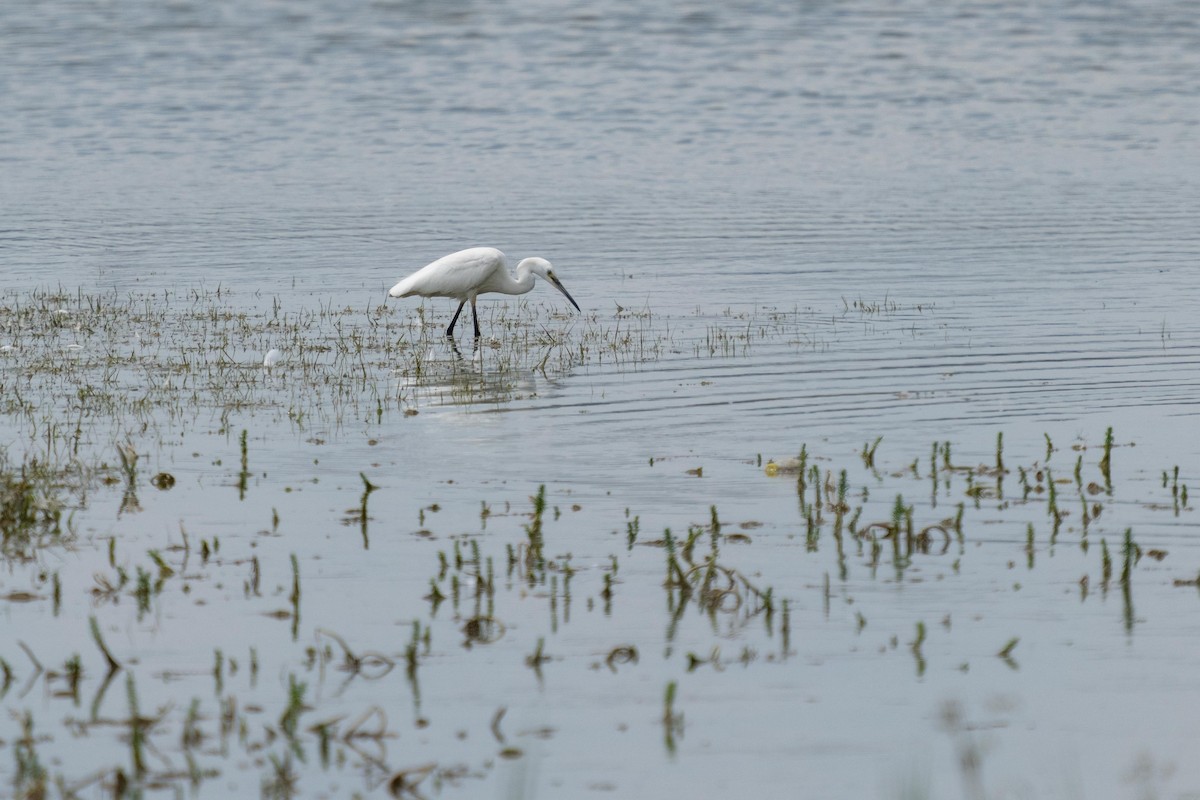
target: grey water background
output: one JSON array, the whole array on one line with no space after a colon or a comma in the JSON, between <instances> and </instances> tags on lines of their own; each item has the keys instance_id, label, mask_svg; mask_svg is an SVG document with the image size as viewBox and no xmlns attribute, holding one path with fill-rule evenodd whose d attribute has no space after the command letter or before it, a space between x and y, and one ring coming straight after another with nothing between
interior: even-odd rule
<instances>
[{"instance_id":1,"label":"grey water background","mask_svg":"<svg viewBox=\"0 0 1200 800\"><path fill-rule=\"evenodd\" d=\"M229 2L11 3L0 14L0 250L6 303L36 289L119 293L225 287L240 304L298 309L333 305L370 308L399 277L448 251L480 243L550 259L586 313L649 310L674 331L675 350L639 369L595 368L551 382L497 409L433 408L394 422L376 447L335 428L316 468L303 438L278 429L255 436L255 463L292 482L320 472L327 485L290 498L262 489L288 515L339 511L368 459L405 498L375 499L380 517L413 520L419 505L438 501L464 527L484 497L522 496L544 482L602 516L631 506L649 530L701 518L712 501L733 518L781 519L795 499L747 464L756 455L790 457L805 442L848 457L877 435L907 459L951 438L968 460L985 460L1002 430L1015 457L1037 458L1044 434L1096 443L1107 426L1141 446L1143 485L1173 463L1196 476L1200 245L1200 9L1192 2L998 3L646 3ZM877 667L828 647L804 663L837 662L816 687L788 684L799 711L744 689L744 706L713 703L725 734L703 727L703 701L691 695L692 739L675 770L633 734L618 752L626 771L547 747L539 768L548 781L600 774L631 796L660 796L677 788L780 792L802 773L820 796L892 795L908 764L932 762L934 789L954 785L953 753L937 733L937 702L961 694L981 704L1022 701L996 756L1040 796L1129 796L1130 748L1146 747L1181 771L1178 781L1195 792L1197 773L1184 756L1197 737L1185 711L1200 689L1179 671L1196 649L1160 630L1153 655L1088 649L1074 666L1088 675L1080 685L1027 664L1018 677L870 692ZM693 355L714 327L766 324L776 315L785 332L724 359ZM395 578L347 556L327 554L330 603L348 583L381 597ZM183 515L236 529L244 517L196 490L176 507L145 512L165 529ZM157 457L183 478L202 474L187 438ZM1190 526L1175 522L1159 533L1185 549ZM657 480L651 457L676 464L674 477ZM1078 635L1113 623L1088 613ZM573 542L598 564L604 547ZM703 464L706 484L681 474ZM448 300L426 306L448 320ZM1112 706L1095 707L1096 685Z\"/></svg>"},{"instance_id":2,"label":"grey water background","mask_svg":"<svg viewBox=\"0 0 1200 800\"><path fill-rule=\"evenodd\" d=\"M934 374L955 373L950 399L977 403L917 413L936 422L1183 405L1193 397L1196 317L1189 301L1196 258L1198 33L1191 4L1083 3L1050 8L1008 4L451 4L50 3L12 6L0 19L4 253L8 290L50 285L119 290L205 285L282 296L290 306L319 298L365 303L407 272L450 250L479 243L550 258L590 309L648 308L661 315L730 306L812 311L804 340L819 349L848 300L937 308L936 320L916 320L912 342L875 344L870 352L772 360L745 368L779 385L770 397L731 395L764 416L801 411L834 418L875 419L885 406L862 388L930 390Z\"/></svg>"}]
</instances>

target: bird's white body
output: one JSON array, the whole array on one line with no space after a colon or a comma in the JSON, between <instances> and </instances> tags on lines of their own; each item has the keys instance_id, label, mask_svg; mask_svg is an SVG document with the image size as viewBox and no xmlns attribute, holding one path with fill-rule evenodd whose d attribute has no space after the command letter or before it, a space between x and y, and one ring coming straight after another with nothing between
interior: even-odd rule
<instances>
[{"instance_id":1,"label":"bird's white body","mask_svg":"<svg viewBox=\"0 0 1200 800\"><path fill-rule=\"evenodd\" d=\"M429 264L398 283L389 290L389 296L399 298L417 295L425 297L446 297L459 300L460 304L447 331L447 335L452 335L454 326L466 302L471 302L475 326L475 336L480 336L475 306L477 295L490 292L517 295L527 293L533 288L537 276L546 280L562 293L578 310L579 306L559 281L550 262L538 257L526 258L518 264L513 275L508 272L505 255L497 249L488 247L476 247L449 254Z\"/></svg>"},{"instance_id":2,"label":"bird's white body","mask_svg":"<svg viewBox=\"0 0 1200 800\"><path fill-rule=\"evenodd\" d=\"M428 297L446 297L462 300L487 292L499 292L509 294L522 294L532 289L534 282L531 272L527 270L520 276L526 280L515 279L507 272L505 255L497 249L488 247L477 247L456 252L438 259L399 282L389 292L389 296L397 298L418 295Z\"/></svg>"}]
</instances>

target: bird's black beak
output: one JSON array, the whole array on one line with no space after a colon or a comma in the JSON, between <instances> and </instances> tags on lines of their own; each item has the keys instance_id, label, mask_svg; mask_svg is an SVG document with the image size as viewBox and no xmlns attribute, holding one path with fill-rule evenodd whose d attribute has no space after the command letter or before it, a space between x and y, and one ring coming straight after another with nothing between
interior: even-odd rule
<instances>
[{"instance_id":1,"label":"bird's black beak","mask_svg":"<svg viewBox=\"0 0 1200 800\"><path fill-rule=\"evenodd\" d=\"M569 301L576 309L576 310L581 312L581 309L578 304L558 279L554 276L548 276L550 281Z\"/></svg>"}]
</instances>

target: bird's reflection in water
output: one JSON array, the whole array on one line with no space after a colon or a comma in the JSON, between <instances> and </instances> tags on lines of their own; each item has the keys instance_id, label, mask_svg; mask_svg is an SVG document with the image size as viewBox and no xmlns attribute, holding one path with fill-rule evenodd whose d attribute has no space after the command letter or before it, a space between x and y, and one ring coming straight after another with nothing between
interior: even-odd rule
<instances>
[{"instance_id":1,"label":"bird's reflection in water","mask_svg":"<svg viewBox=\"0 0 1200 800\"><path fill-rule=\"evenodd\" d=\"M414 406L495 406L535 396L539 386L538 378L543 376L546 360L543 354L535 351L518 354L507 348L495 348L476 339L465 355L457 342L450 337L423 344L421 357L413 357L402 373L401 391L408 404Z\"/></svg>"}]
</instances>

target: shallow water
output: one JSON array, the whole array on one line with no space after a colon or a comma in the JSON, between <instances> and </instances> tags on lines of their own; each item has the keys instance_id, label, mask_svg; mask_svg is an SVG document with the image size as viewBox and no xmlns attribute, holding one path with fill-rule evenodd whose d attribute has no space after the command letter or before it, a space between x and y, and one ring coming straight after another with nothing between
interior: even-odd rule
<instances>
[{"instance_id":1,"label":"shallow water","mask_svg":"<svg viewBox=\"0 0 1200 800\"><path fill-rule=\"evenodd\" d=\"M1188 3L1111 3L1050 9L989 4L488 4L61 3L12 7L0 19L0 189L2 443L9 455L106 460L113 486L92 486L72 544L7 562L0 593L33 592L40 600L5 603L0 655L15 671L5 708L34 715L48 769L92 797L117 765L130 772L128 744L107 728L60 721L129 716L125 674L134 675L142 712L167 703L151 774L185 771L188 755L221 774L198 781L198 796L252 795L288 758L306 795L386 794L396 771L437 764L419 788L426 797L727 795L898 796L1182 796L1196 791L1192 625L1196 567L1193 512L1161 478L1179 465L1177 484L1196 484L1200 327L1195 310L1200 32ZM451 301L384 301L394 280L446 252L476 243L551 259L585 313L574 316L552 291L481 303L488 342L443 341ZM869 536L836 546L828 509L813 542L793 476L766 478L761 463L794 457L803 447L835 484L843 468L863 523L888 521L899 493L922 528L964 510L964 537L895 569L890 540L873 568ZM662 549L644 542L704 527L696 559L708 552L712 505L723 523L718 562L773 590L774 616L689 611L671 631ZM457 543L494 561L499 642L463 647L464 624L478 613L468 567L438 571ZM530 585L506 569L541 484L560 515L546 521L551 573ZM995 465L997 434L1004 433L1005 496L972 501L965 472L938 489L929 476L933 442L951 442L955 466ZM108 540L125 571L156 573L152 549L176 568L141 614L128 588L97 599L98 574L115 581ZM329 765L310 726L342 716L340 733L373 707L385 713L388 737L336 738ZM78 709L34 672L18 640L54 669L79 652L86 667ZM1015 470L1050 463L1067 516L1053 545L1045 491L1025 499ZM1104 512L1084 528L1079 487L1094 481L1107 428L1114 428L1113 494L1088 495ZM1144 551L1131 585L1100 588L1102 539L1120 572L1125 529ZM339 647L324 630L396 664L379 678L338 672ZM93 614L127 668L101 693L104 666L87 630ZM307 685L296 748L280 734L290 675ZM115 448L127 440L140 455L130 507ZM201 698L203 745L178 744L191 698ZM663 692L675 680L683 723L672 739L663 723ZM413 622L430 631L414 680L404 665ZM220 704L232 697L247 733L219 735ZM463 597L434 611L423 596L458 577ZM0 764L14 764L20 724L4 715ZM298 623L290 599L294 553L303 589ZM638 662L608 667L608 653L634 644ZM541 638L550 657L538 675L525 663ZM858 454L881 435L875 472ZM982 755L980 777L961 766L972 747ZM246 589L255 556L262 571L259 595ZM362 525L363 474L376 486ZM161 471L178 481L166 492L148 484ZM782 642L781 601L789 602L790 641ZM284 355L271 371L257 366L272 347ZM50 601L51 574L63 584L61 609ZM201 563L200 540L222 549ZM994 655L1017 636L1011 661Z\"/></svg>"}]
</instances>

